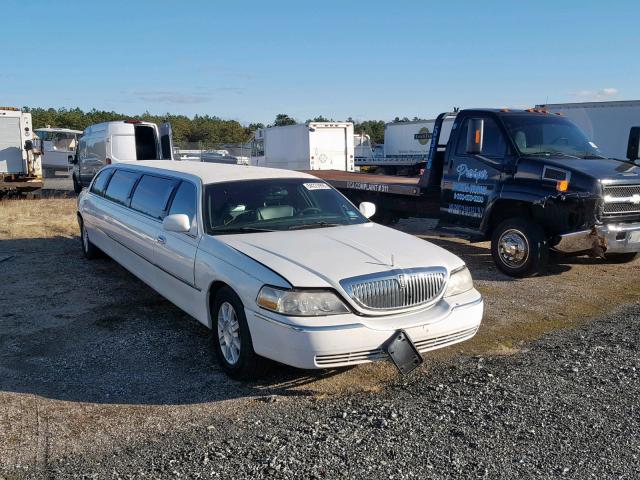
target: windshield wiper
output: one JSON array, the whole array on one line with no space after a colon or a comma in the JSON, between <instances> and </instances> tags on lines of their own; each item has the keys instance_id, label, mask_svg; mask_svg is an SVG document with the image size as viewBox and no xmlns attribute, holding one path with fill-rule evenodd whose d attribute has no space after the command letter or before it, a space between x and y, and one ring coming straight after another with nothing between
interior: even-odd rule
<instances>
[{"instance_id":1,"label":"windshield wiper","mask_svg":"<svg viewBox=\"0 0 640 480\"><path fill-rule=\"evenodd\" d=\"M333 223L322 221L317 222L308 223L297 225L292 225L288 227L288 230L298 230L303 229L320 228L340 226L343 225L338 223Z\"/></svg>"},{"instance_id":2,"label":"windshield wiper","mask_svg":"<svg viewBox=\"0 0 640 480\"><path fill-rule=\"evenodd\" d=\"M547 155L558 155L571 158L577 159L581 159L581 157L580 157L557 151L541 151L537 152L533 152L521 154L524 156L528 156Z\"/></svg>"},{"instance_id":3,"label":"windshield wiper","mask_svg":"<svg viewBox=\"0 0 640 480\"><path fill-rule=\"evenodd\" d=\"M224 229L212 229L211 232L213 234L222 234L220 233L226 234L249 233L272 232L281 231L279 230L269 229L253 227L245 226L241 227Z\"/></svg>"}]
</instances>

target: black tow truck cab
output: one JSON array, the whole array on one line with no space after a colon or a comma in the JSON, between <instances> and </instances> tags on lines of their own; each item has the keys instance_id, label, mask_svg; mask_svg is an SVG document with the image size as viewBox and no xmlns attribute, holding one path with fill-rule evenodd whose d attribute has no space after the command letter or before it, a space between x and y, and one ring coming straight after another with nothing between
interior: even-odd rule
<instances>
[{"instance_id":1,"label":"black tow truck cab","mask_svg":"<svg viewBox=\"0 0 640 480\"><path fill-rule=\"evenodd\" d=\"M492 255L497 266L510 276L528 276L542 271L546 265L549 249L571 254L587 253L614 262L632 261L640 250L640 165L637 161L640 127L631 128L627 159L607 159L578 127L563 116L541 110L471 109L439 115L435 124L427 163L421 176L412 178L329 171L311 172L334 186L355 203L369 201L377 205L376 221L391 224L400 218L425 217L438 219L438 227L468 237L473 241L491 240ZM449 135L441 134L444 118L450 123L451 116L455 119Z\"/></svg>"}]
</instances>

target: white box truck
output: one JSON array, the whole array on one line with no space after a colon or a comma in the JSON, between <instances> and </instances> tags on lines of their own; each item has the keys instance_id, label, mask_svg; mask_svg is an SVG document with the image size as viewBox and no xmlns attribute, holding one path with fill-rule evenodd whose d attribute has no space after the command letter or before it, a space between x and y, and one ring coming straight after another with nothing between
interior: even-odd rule
<instances>
[{"instance_id":1,"label":"white box truck","mask_svg":"<svg viewBox=\"0 0 640 480\"><path fill-rule=\"evenodd\" d=\"M0 107L0 198L9 193L27 194L38 191L43 187L41 156L33 135L31 114L14 107Z\"/></svg>"},{"instance_id":2,"label":"white box truck","mask_svg":"<svg viewBox=\"0 0 640 480\"><path fill-rule=\"evenodd\" d=\"M357 157L356 166L361 167L365 166L376 167L376 172L391 175L418 175L426 163L431 143L431 137L436 120L420 120L422 121L394 122L385 124L384 141L384 152L383 156ZM454 119L445 118L442 128L441 139L448 139Z\"/></svg>"},{"instance_id":3,"label":"white box truck","mask_svg":"<svg viewBox=\"0 0 640 480\"><path fill-rule=\"evenodd\" d=\"M269 127L257 130L253 141L251 165L297 170L331 170L354 171L354 161L353 124L349 122L313 122L306 124L300 124L287 126Z\"/></svg>"},{"instance_id":4,"label":"white box truck","mask_svg":"<svg viewBox=\"0 0 640 480\"><path fill-rule=\"evenodd\" d=\"M535 107L554 113L561 113L578 125L599 148L603 154L609 157L622 159L626 159L628 139L631 127L640 126L640 101L617 101L547 104L542 104Z\"/></svg>"}]
</instances>

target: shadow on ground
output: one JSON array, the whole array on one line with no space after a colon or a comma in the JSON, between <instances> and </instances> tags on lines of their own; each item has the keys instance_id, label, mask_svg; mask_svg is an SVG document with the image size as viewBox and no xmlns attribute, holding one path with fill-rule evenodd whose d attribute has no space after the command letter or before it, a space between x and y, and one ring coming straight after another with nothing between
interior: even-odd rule
<instances>
[{"instance_id":1,"label":"shadow on ground","mask_svg":"<svg viewBox=\"0 0 640 480\"><path fill-rule=\"evenodd\" d=\"M275 365L270 375L258 382L247 383L230 380L219 368L210 348L210 331L166 300L110 259L84 260L77 238L55 237L46 239L0 240L0 258L8 258L0 264L0 276L3 280L3 295L0 299L0 391L30 393L54 399L82 402L136 404L190 404L250 396L275 394L285 396L310 394L305 386L345 370L311 372Z\"/></svg>"}]
</instances>

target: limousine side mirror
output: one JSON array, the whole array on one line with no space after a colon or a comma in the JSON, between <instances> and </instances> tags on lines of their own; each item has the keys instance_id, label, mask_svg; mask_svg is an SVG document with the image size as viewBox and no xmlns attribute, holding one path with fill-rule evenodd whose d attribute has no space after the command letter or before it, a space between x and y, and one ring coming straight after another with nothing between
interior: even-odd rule
<instances>
[{"instance_id":1,"label":"limousine side mirror","mask_svg":"<svg viewBox=\"0 0 640 480\"><path fill-rule=\"evenodd\" d=\"M376 210L376 206L374 203L368 202L363 202L359 204L359 210L363 216L367 217L365 218L370 218L375 214Z\"/></svg>"},{"instance_id":2,"label":"limousine side mirror","mask_svg":"<svg viewBox=\"0 0 640 480\"><path fill-rule=\"evenodd\" d=\"M167 231L182 233L186 233L191 229L190 220L188 216L184 214L173 214L165 217L163 221L163 229Z\"/></svg>"}]
</instances>

